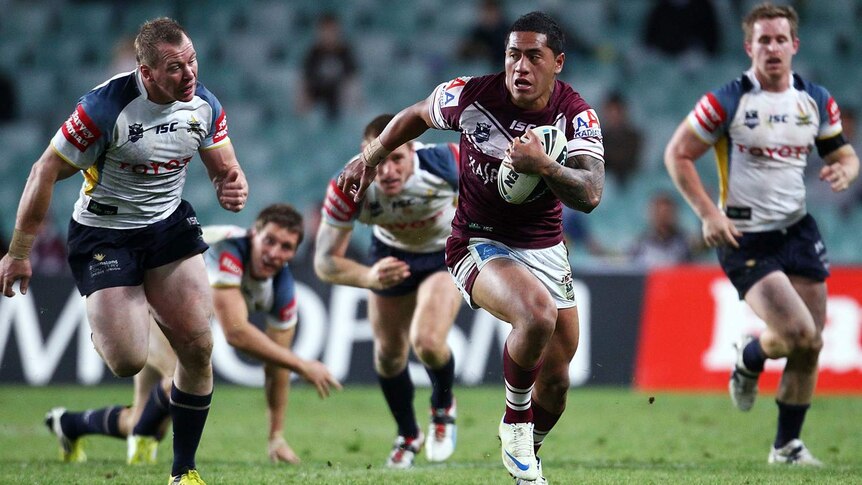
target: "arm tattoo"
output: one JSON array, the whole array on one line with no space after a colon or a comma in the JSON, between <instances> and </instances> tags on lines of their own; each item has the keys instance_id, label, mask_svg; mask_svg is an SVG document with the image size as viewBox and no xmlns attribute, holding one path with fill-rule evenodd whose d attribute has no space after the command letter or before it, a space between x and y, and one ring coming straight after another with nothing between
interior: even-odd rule
<instances>
[{"instance_id":1,"label":"arm tattoo","mask_svg":"<svg viewBox=\"0 0 862 485\"><path fill-rule=\"evenodd\" d=\"M576 155L569 158L565 166L555 165L550 175L545 177L545 181L557 197L565 204L574 209L585 212L590 212L596 207L601 199L604 185L604 162L590 155Z\"/></svg>"}]
</instances>

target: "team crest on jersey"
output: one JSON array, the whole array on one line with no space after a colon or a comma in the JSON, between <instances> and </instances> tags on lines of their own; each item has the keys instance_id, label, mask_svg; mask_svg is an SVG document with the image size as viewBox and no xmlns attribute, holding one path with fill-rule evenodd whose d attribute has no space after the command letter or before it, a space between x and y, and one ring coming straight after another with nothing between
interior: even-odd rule
<instances>
[{"instance_id":1,"label":"team crest on jersey","mask_svg":"<svg viewBox=\"0 0 862 485\"><path fill-rule=\"evenodd\" d=\"M746 110L745 113L744 125L751 129L753 129L760 124L758 113L757 110Z\"/></svg>"},{"instance_id":2,"label":"team crest on jersey","mask_svg":"<svg viewBox=\"0 0 862 485\"><path fill-rule=\"evenodd\" d=\"M374 201L369 203L368 207L372 217L376 217L382 214L383 213L383 209L382 205L378 202Z\"/></svg>"},{"instance_id":3,"label":"team crest on jersey","mask_svg":"<svg viewBox=\"0 0 862 485\"><path fill-rule=\"evenodd\" d=\"M474 140L476 144L480 144L486 142L490 139L490 133L491 125L486 123L481 122L477 122L475 130L472 135Z\"/></svg>"},{"instance_id":4,"label":"team crest on jersey","mask_svg":"<svg viewBox=\"0 0 862 485\"><path fill-rule=\"evenodd\" d=\"M205 132L201 126L201 122L197 120L193 115L187 122L188 125L187 130L188 133L204 134Z\"/></svg>"},{"instance_id":5,"label":"team crest on jersey","mask_svg":"<svg viewBox=\"0 0 862 485\"><path fill-rule=\"evenodd\" d=\"M143 138L144 132L143 125L140 123L135 123L128 125L128 140L133 143Z\"/></svg>"}]
</instances>

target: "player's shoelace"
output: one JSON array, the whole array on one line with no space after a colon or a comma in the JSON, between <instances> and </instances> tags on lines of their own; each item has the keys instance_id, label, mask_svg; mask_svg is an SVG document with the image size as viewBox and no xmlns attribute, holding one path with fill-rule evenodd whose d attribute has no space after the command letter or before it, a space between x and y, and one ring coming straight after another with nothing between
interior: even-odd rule
<instances>
[{"instance_id":1,"label":"player's shoelace","mask_svg":"<svg viewBox=\"0 0 862 485\"><path fill-rule=\"evenodd\" d=\"M511 443L512 448L510 453L515 457L528 456L531 454L532 446L526 433L531 432L528 426L513 426L513 439Z\"/></svg>"}]
</instances>

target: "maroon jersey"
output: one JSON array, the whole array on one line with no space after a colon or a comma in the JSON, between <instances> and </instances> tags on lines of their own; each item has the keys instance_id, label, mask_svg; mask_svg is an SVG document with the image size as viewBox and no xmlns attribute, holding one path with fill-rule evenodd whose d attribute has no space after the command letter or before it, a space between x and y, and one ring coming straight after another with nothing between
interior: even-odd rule
<instances>
[{"instance_id":1,"label":"maroon jersey","mask_svg":"<svg viewBox=\"0 0 862 485\"><path fill-rule=\"evenodd\" d=\"M517 205L506 202L500 195L497 188L497 175L501 162L512 140L535 126L552 125L562 130L567 138L568 157L585 153L603 161L603 148L599 121L593 109L567 83L556 80L547 107L536 111L527 111L514 106L505 85L505 73L479 77L460 77L436 87L429 112L435 128L461 132L459 165L459 200L453 224L453 236L457 238L483 237L495 240L516 248L534 249L550 247L562 241L561 213L563 209L558 198L549 190L534 201Z\"/></svg>"}]
</instances>

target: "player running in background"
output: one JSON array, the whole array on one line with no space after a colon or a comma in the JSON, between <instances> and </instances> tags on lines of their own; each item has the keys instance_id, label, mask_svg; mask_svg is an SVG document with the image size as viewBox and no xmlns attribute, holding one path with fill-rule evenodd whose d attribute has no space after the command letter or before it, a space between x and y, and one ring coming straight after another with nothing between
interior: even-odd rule
<instances>
[{"instance_id":1,"label":"player running in background","mask_svg":"<svg viewBox=\"0 0 862 485\"><path fill-rule=\"evenodd\" d=\"M457 197L457 147L452 144L428 146L407 142L400 145L380 162L380 176L363 201L357 203L340 188L339 178L330 182L322 211L322 220L317 233L314 267L319 277L326 282L369 289L369 316L374 336L374 364L385 399L397 424L398 434L386 464L390 468L410 468L424 443L428 461L444 461L454 452L456 436L456 404L452 389L454 381L454 358L446 340L461 304L457 289L446 272L443 248L449 234ZM411 347L424 366L432 382L431 415L427 438L419 429L413 404L414 386L408 371L408 358ZM372 225L373 234L368 265L347 258L346 254L355 221ZM393 116L381 114L366 126L362 146L372 143Z\"/></svg>"},{"instance_id":2,"label":"player running in background","mask_svg":"<svg viewBox=\"0 0 862 485\"><path fill-rule=\"evenodd\" d=\"M20 292L26 293L32 272L29 257L32 244L49 208L55 183L81 172L84 180L68 231L69 261L80 293L84 295L94 346L115 375L123 377L135 375L146 365L151 310L171 344L177 350L178 360L170 393L170 413L174 424L172 483L202 484L194 460L212 398L211 335L208 318L213 307L202 254L207 248L193 207L181 198L188 164L197 152L206 167L222 208L237 212L244 207L249 189L229 138L225 113L216 97L198 81L198 60L193 44L184 29L172 19L159 18L143 23L134 41L139 66L132 72L119 74L85 94L32 169L20 201L10 251L0 262L0 275L4 296L14 296L13 284L20 280ZM70 459L76 450L66 447L65 452Z\"/></svg>"},{"instance_id":3,"label":"player running in background","mask_svg":"<svg viewBox=\"0 0 862 485\"><path fill-rule=\"evenodd\" d=\"M360 158L348 165L340 187L360 201L377 174L379 164L393 150L431 128L460 131L459 199L451 236L446 244L446 263L465 299L475 308L480 307L513 326L502 351L507 404L499 427L504 467L520 482L545 483L541 463L534 455L565 409L569 383L569 366L578 344L578 318L571 273L561 227L561 203L588 213L599 204L604 184L603 149L599 122L594 110L567 84L556 79L565 61L563 34L555 20L539 11L524 15L514 23L507 38L505 70L499 74L476 77L461 77L439 85L429 97L399 112L376 139L367 144ZM515 171L540 175L549 189L536 200L519 206L506 203L497 191L497 172L507 154ZM567 137L568 159L564 167L545 155L540 140L529 131L529 127L555 124Z\"/></svg>"},{"instance_id":4,"label":"player running in background","mask_svg":"<svg viewBox=\"0 0 862 485\"><path fill-rule=\"evenodd\" d=\"M812 400L826 315L828 259L817 225L806 209L803 173L811 147L815 147L826 162L819 175L835 192L845 190L858 175L859 161L852 147L843 139L839 108L825 88L807 81L792 71L791 62L799 47L797 12L790 6L776 6L766 3L754 7L743 20L745 50L752 61L750 69L739 78L703 96L672 137L665 151L665 163L673 180L701 220L704 241L717 249L719 262L741 297L768 326L759 336L744 336L736 345L737 354L729 385L731 397L737 408L746 412L753 406L757 390L757 381L767 359L787 358L777 393L778 428L767 462L820 465L799 438L805 416ZM714 146L722 182L718 207L710 200L693 163Z\"/></svg>"},{"instance_id":5,"label":"player running in background","mask_svg":"<svg viewBox=\"0 0 862 485\"><path fill-rule=\"evenodd\" d=\"M250 230L234 226L209 226L203 228L205 242L211 245L204 258L213 292L215 316L231 346L264 362L265 382L264 388L269 419L268 457L275 462L299 463L300 459L283 438L284 420L290 384L290 371L294 371L314 386L321 397L328 397L331 387L341 389L340 385L320 361L302 359L290 350L298 320L295 281L289 266L303 237L302 216L288 204L273 204L262 210ZM177 357L154 323L151 328L150 349L147 365L135 378L135 398L133 407L118 406L69 413L63 407L49 411L47 423L61 441L71 441L77 460L85 459L80 438L91 433L128 438L127 462L131 464L155 463L158 444L167 426L170 380ZM255 312L263 315L266 328L262 330L248 320Z\"/></svg>"}]
</instances>

